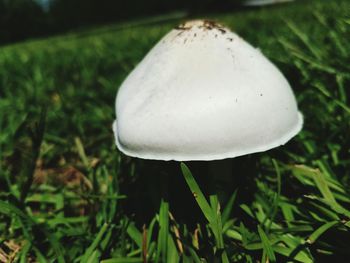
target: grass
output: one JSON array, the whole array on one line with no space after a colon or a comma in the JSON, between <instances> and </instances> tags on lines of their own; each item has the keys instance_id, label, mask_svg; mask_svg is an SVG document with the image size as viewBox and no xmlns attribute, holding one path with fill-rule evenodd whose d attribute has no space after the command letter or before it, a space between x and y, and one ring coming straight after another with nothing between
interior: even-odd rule
<instances>
[{"instance_id":1,"label":"grass","mask_svg":"<svg viewBox=\"0 0 350 263\"><path fill-rule=\"evenodd\" d=\"M260 48L284 73L293 87L305 119L305 127L299 135L284 147L239 159L239 163L254 162L253 174L247 173L245 169L236 169L231 199L220 205L215 194L206 189L205 179L196 163L181 164L184 180L178 163L164 163L136 160L120 155L114 145L111 124L114 118L114 97L121 82L146 53L176 22L111 26L83 33L27 42L0 48L0 262L174 262L330 262L349 262L350 176L350 111L349 102L350 68L350 4L347 0L325 1L320 0L295 3L266 9L257 9L209 16L226 24L254 45ZM174 190L173 185L184 186Z\"/></svg>"}]
</instances>

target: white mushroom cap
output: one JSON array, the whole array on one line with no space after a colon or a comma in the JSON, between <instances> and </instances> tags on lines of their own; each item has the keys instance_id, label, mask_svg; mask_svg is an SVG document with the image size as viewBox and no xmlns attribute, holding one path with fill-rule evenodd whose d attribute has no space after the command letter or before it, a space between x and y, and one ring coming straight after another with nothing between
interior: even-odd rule
<instances>
[{"instance_id":1,"label":"white mushroom cap","mask_svg":"<svg viewBox=\"0 0 350 263\"><path fill-rule=\"evenodd\" d=\"M237 35L221 25L207 21L197 20L185 23L169 32L146 56L130 74L119 89L116 100L116 112L117 118L113 125L117 147L127 155L147 159L184 161L189 160L210 160L230 158L252 153L264 151L284 144L301 130L303 121L302 116L298 111L296 101L290 86L282 74L259 50L254 48Z\"/></svg>"}]
</instances>

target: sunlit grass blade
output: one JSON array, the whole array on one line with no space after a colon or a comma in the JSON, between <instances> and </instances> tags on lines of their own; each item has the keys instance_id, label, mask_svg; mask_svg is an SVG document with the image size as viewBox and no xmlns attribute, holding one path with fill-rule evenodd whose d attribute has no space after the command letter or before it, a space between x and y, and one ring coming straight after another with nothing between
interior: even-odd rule
<instances>
[{"instance_id":1,"label":"sunlit grass blade","mask_svg":"<svg viewBox=\"0 0 350 263\"><path fill-rule=\"evenodd\" d=\"M220 206L218 201L218 197L215 195L210 195L210 206L202 192L199 187L188 167L183 163L181 163L181 168L186 181L204 215L207 219L210 227L214 235L216 243L217 248L220 255L219 255L223 263L228 263L229 261L225 250L223 238L222 225Z\"/></svg>"},{"instance_id":2,"label":"sunlit grass blade","mask_svg":"<svg viewBox=\"0 0 350 263\"><path fill-rule=\"evenodd\" d=\"M268 238L263 230L259 224L258 228L258 232L263 245L264 250L269 260L271 260L273 262L277 261L276 260L275 254L273 249Z\"/></svg>"},{"instance_id":3,"label":"sunlit grass blade","mask_svg":"<svg viewBox=\"0 0 350 263\"><path fill-rule=\"evenodd\" d=\"M307 242L311 244L315 242L318 238L328 230L337 225L338 223L339 225L339 221L332 221L324 224L313 232L309 237L307 240Z\"/></svg>"},{"instance_id":4,"label":"sunlit grass blade","mask_svg":"<svg viewBox=\"0 0 350 263\"><path fill-rule=\"evenodd\" d=\"M170 234L168 236L168 241L167 258L167 262L171 263L175 263L179 262L179 254L176 246L174 240Z\"/></svg>"},{"instance_id":5,"label":"sunlit grass blade","mask_svg":"<svg viewBox=\"0 0 350 263\"><path fill-rule=\"evenodd\" d=\"M194 249L190 247L185 248L188 250L191 256L191 261L192 259L194 263L201 263L203 262L199 257Z\"/></svg>"},{"instance_id":6,"label":"sunlit grass blade","mask_svg":"<svg viewBox=\"0 0 350 263\"><path fill-rule=\"evenodd\" d=\"M213 222L213 216L212 209L209 204L207 200L202 192L199 187L187 165L183 163L181 163L181 169L184 177L191 191L203 213L206 218L209 222Z\"/></svg>"},{"instance_id":7,"label":"sunlit grass blade","mask_svg":"<svg viewBox=\"0 0 350 263\"><path fill-rule=\"evenodd\" d=\"M82 258L81 262L88 262L89 259L92 255L95 249L97 249L103 237L108 229L109 225L108 224L104 224L99 231L91 245L88 248L84 254Z\"/></svg>"},{"instance_id":8,"label":"sunlit grass blade","mask_svg":"<svg viewBox=\"0 0 350 263\"><path fill-rule=\"evenodd\" d=\"M75 143L79 156L81 159L86 169L89 169L90 167L89 161L85 151L84 146L80 138L78 137L75 138Z\"/></svg>"},{"instance_id":9,"label":"sunlit grass blade","mask_svg":"<svg viewBox=\"0 0 350 263\"><path fill-rule=\"evenodd\" d=\"M159 214L159 227L158 242L157 257L156 261L157 263L161 259L160 263L161 262L167 262L168 258L168 248L169 228L169 203L163 200L161 202Z\"/></svg>"},{"instance_id":10,"label":"sunlit grass blade","mask_svg":"<svg viewBox=\"0 0 350 263\"><path fill-rule=\"evenodd\" d=\"M127 232L129 236L137 245L140 249L142 246L142 233L138 230L133 222L132 222L128 225Z\"/></svg>"},{"instance_id":11,"label":"sunlit grass blade","mask_svg":"<svg viewBox=\"0 0 350 263\"><path fill-rule=\"evenodd\" d=\"M291 257L293 254L294 250L290 248L282 246L276 245L274 245L273 248L274 251L279 254L287 257L299 262L304 263L312 263L315 261L305 253L302 251L300 251L295 255L291 258Z\"/></svg>"}]
</instances>

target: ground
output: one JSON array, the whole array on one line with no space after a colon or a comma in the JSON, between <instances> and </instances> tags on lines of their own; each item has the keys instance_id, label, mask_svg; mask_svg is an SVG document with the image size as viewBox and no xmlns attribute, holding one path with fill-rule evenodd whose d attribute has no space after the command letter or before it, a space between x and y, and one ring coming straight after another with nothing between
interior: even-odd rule
<instances>
[{"instance_id":1,"label":"ground","mask_svg":"<svg viewBox=\"0 0 350 263\"><path fill-rule=\"evenodd\" d=\"M261 51L280 68L292 86L305 122L303 131L287 145L268 152L245 157L241 163L253 163L254 168L245 177L243 166L236 170L238 183L236 189L229 193L230 198L220 207L215 196L208 196L199 164L187 163L193 174L188 170L186 165L177 163L157 163L137 160L121 155L115 147L111 125L114 118L114 101L117 90L122 81L153 45L169 30L180 22L182 13L75 32L62 36L0 47L0 262L16 261L21 262L179 262L325 262L346 262L349 256L350 182L350 113L348 88L350 84L350 2L345 0L303 1L260 9L248 9L205 16L228 26ZM169 175L177 177L176 185L183 185L183 203L166 197L162 188L169 187ZM194 204L192 217L179 213L186 202ZM198 187L197 180L204 194Z\"/></svg>"}]
</instances>

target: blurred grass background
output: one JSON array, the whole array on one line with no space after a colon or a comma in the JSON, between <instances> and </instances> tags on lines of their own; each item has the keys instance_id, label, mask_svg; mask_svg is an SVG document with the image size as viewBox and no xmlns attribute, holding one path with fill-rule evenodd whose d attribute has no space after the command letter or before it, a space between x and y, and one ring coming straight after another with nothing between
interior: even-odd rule
<instances>
[{"instance_id":1,"label":"blurred grass background","mask_svg":"<svg viewBox=\"0 0 350 263\"><path fill-rule=\"evenodd\" d=\"M305 127L299 135L284 147L253 156L257 166L254 176L246 179L237 169L237 179L242 181L228 203L221 208L222 229L206 223L205 216L195 212L190 225L172 206L186 206L187 198L176 204L160 200L159 193L145 190L145 183L157 188L166 166L176 167L179 178L183 178L178 163L157 163L131 159L118 153L114 143L111 125L114 118L114 101L117 90L123 80L155 43L167 32L181 21L181 12L170 16L171 21L137 20L73 32L65 35L4 46L0 48L0 262L143 262L221 262L224 250L230 262L349 262L350 174L350 112L349 101L350 67L350 2L346 0L314 0L257 9L244 9L230 13L207 13L206 17L224 23L253 45L257 47L280 68L292 85L305 119ZM201 174L193 172L197 181L201 181ZM194 203L190 190L183 189ZM191 170L195 171L196 164L188 163ZM222 236L223 245L217 242L217 236ZM210 206L217 207L214 199Z\"/></svg>"},{"instance_id":2,"label":"blurred grass background","mask_svg":"<svg viewBox=\"0 0 350 263\"><path fill-rule=\"evenodd\" d=\"M194 14L206 11L223 10L233 10L239 7L242 0L171 0L167 1L157 0L150 0L146 1L138 0L119 1L109 0L5 0L0 0L0 44L11 43L34 37L52 35L60 32L75 31L82 29L114 22L127 21L131 19L137 19L171 12L175 10L180 11L185 11L189 13Z\"/></svg>"}]
</instances>

